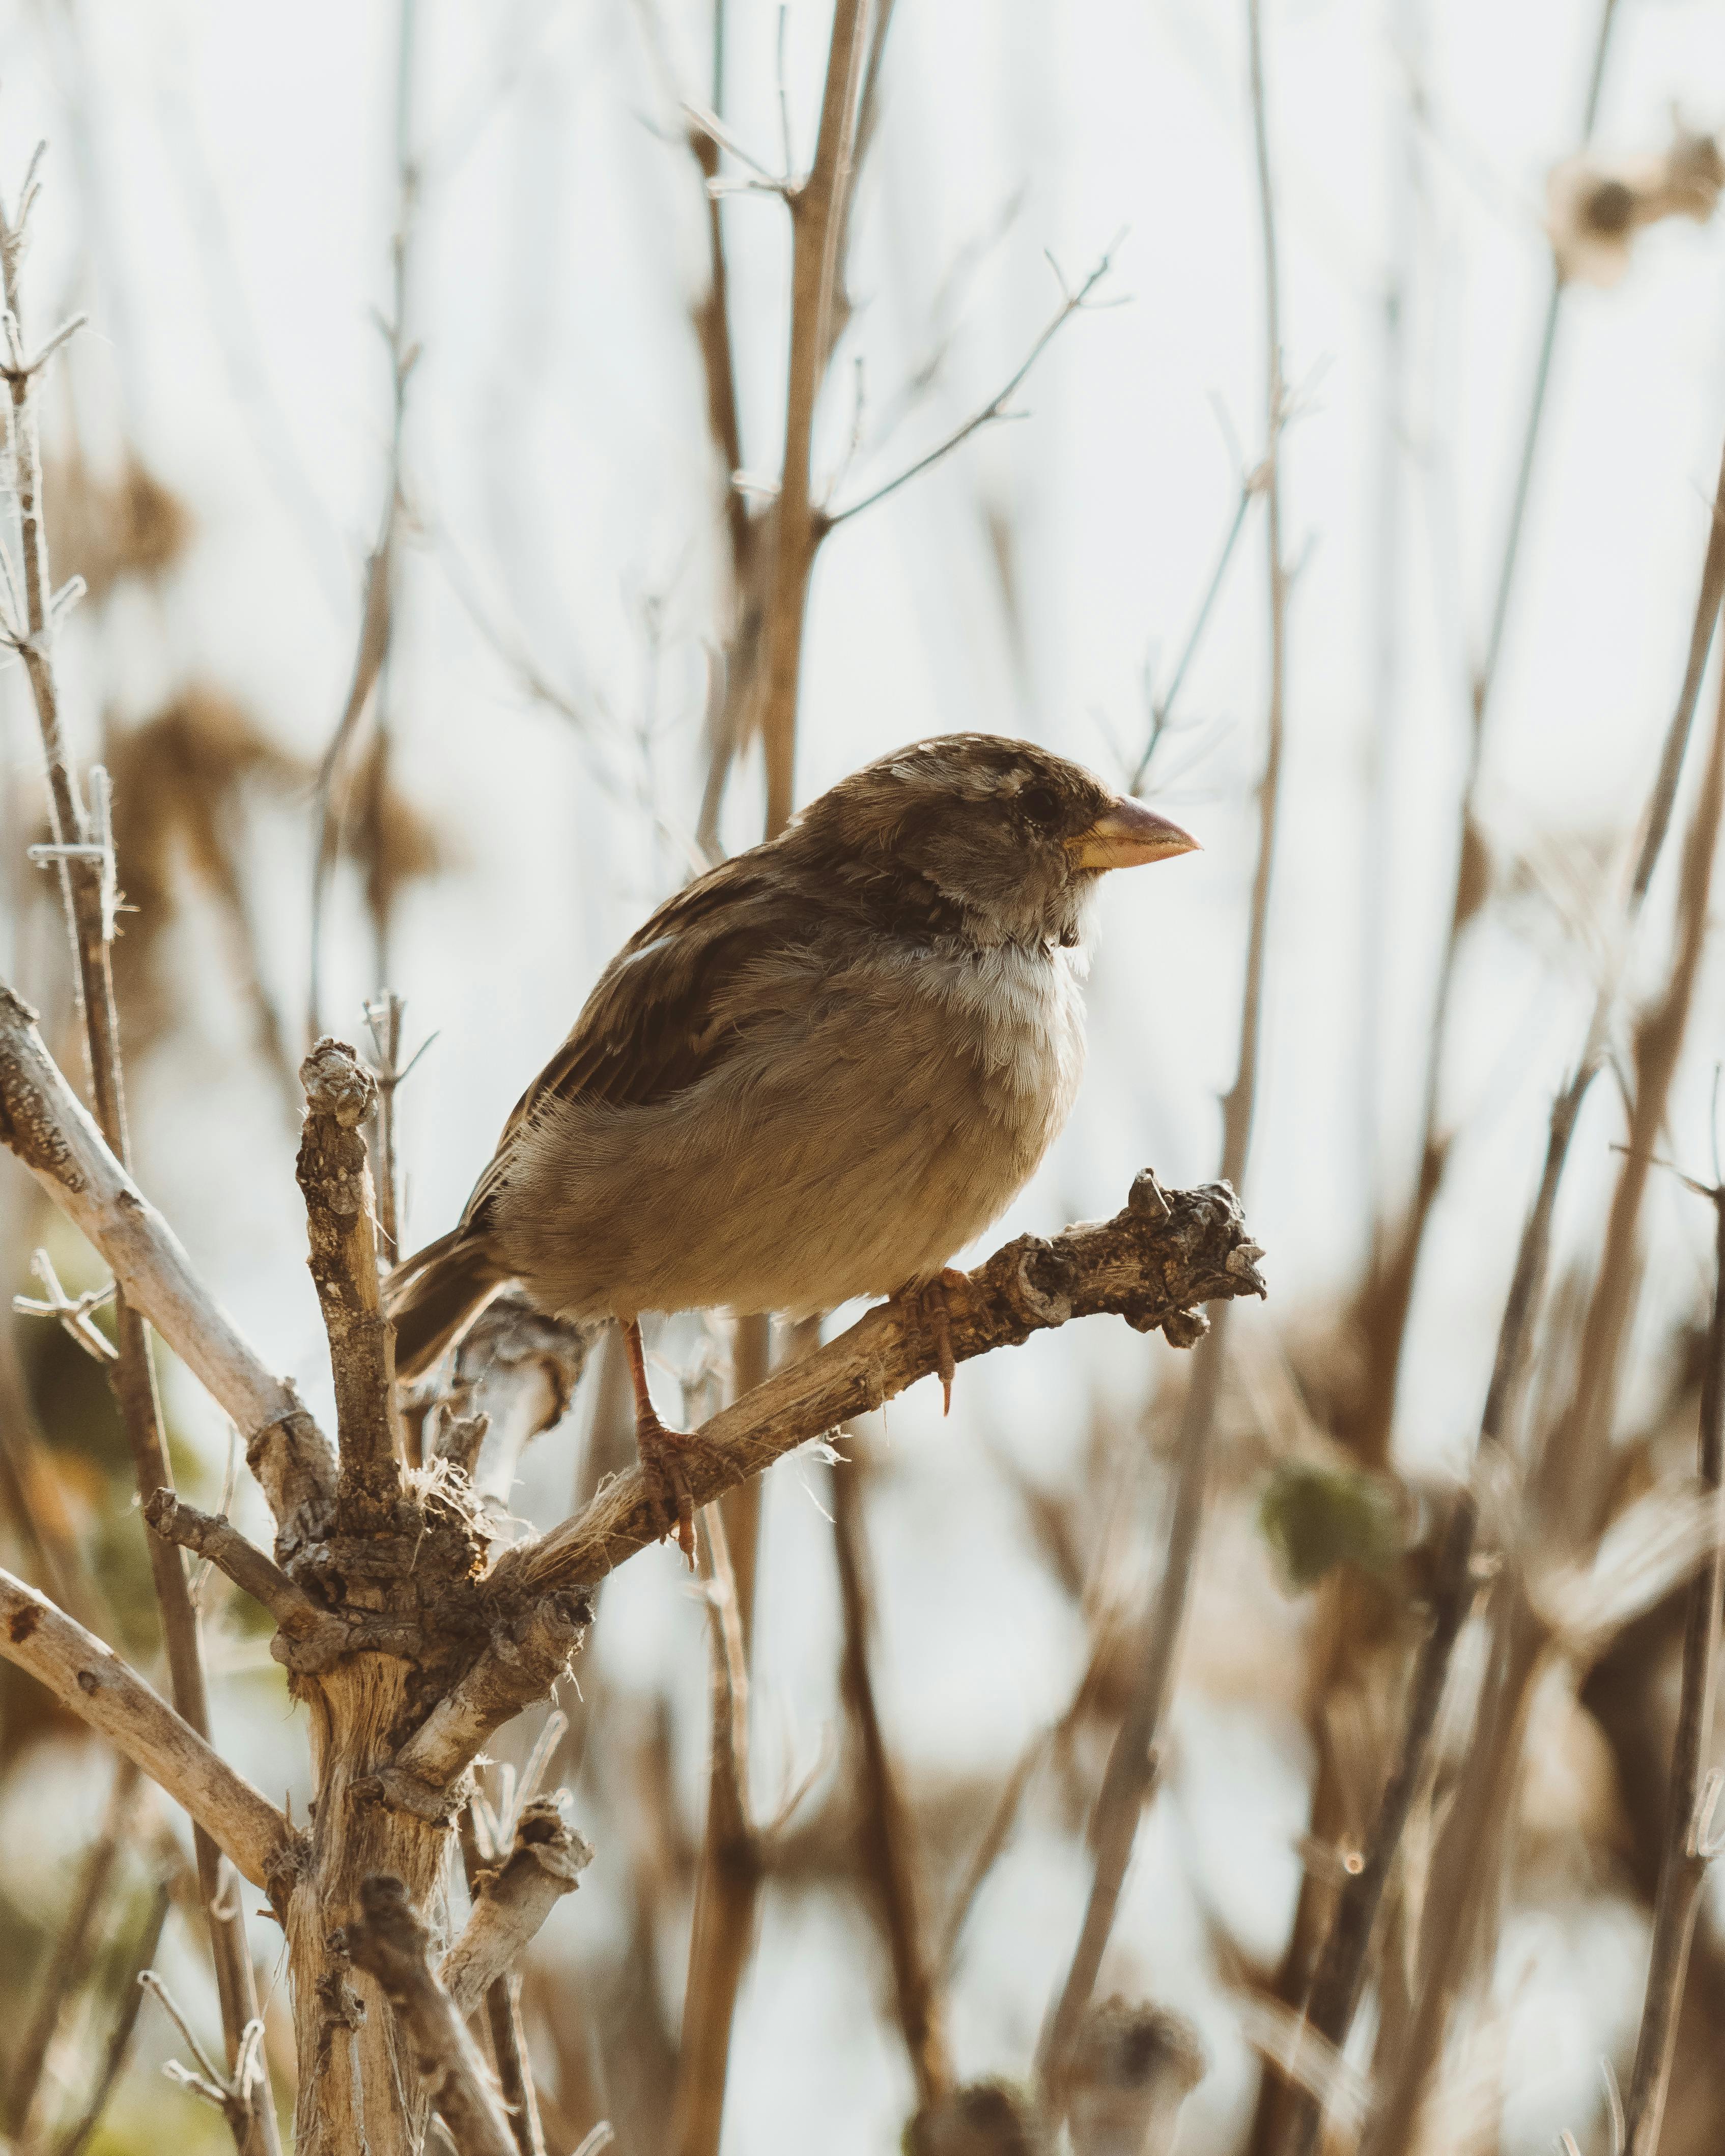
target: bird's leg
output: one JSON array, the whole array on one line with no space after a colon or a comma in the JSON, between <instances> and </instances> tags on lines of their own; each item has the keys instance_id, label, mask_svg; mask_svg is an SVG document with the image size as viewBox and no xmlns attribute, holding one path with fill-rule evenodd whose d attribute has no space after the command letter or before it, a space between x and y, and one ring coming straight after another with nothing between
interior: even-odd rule
<instances>
[{"instance_id":1,"label":"bird's leg","mask_svg":"<svg viewBox=\"0 0 1725 2156\"><path fill-rule=\"evenodd\" d=\"M947 1267L932 1280L905 1287L896 1297L912 1321L927 1327L932 1337L937 1353L937 1368L943 1389L943 1414L949 1414L956 1363L952 1347L950 1309L947 1296L949 1288L969 1289L968 1276L957 1268Z\"/></svg>"},{"instance_id":2,"label":"bird's leg","mask_svg":"<svg viewBox=\"0 0 1725 2156\"><path fill-rule=\"evenodd\" d=\"M645 1367L644 1347L638 1321L630 1317L622 1324L635 1404L637 1448L644 1477L662 1539L674 1529L679 1548L691 1571L696 1563L692 1502L678 1456L693 1440L689 1434L668 1429L660 1420L652 1404Z\"/></svg>"}]
</instances>

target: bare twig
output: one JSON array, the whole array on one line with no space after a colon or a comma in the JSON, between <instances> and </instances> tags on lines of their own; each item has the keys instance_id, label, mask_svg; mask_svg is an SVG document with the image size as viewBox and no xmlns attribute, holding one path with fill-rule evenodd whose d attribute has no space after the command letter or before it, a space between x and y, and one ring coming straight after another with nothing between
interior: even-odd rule
<instances>
[{"instance_id":1,"label":"bare twig","mask_svg":"<svg viewBox=\"0 0 1725 2156\"><path fill-rule=\"evenodd\" d=\"M1053 1240L1019 1237L971 1273L968 1291L949 1290L951 1353L960 1363L1084 1315L1117 1313L1141 1331L1163 1327L1187 1345L1204 1329L1193 1307L1207 1301L1265 1292L1235 1198L1222 1186L1167 1192L1148 1170L1137 1178L1127 1208L1108 1222L1073 1227ZM927 1327L895 1302L873 1310L838 1338L777 1372L748 1396L706 1423L686 1456L685 1471L693 1501L698 1507L810 1439L869 1413L940 1365L941 1348ZM637 1471L612 1482L580 1515L500 1556L491 1576L502 1591L592 1584L658 1537L655 1512Z\"/></svg>"},{"instance_id":2,"label":"bare twig","mask_svg":"<svg viewBox=\"0 0 1725 2156\"><path fill-rule=\"evenodd\" d=\"M137 1984L156 1999L178 2029L197 2062L197 2071L170 2060L162 2069L167 2078L221 2112L242 2148L253 2135L253 2117L267 2089L263 2051L263 2023L254 2017L245 2027L234 2065L224 2073L206 2054L187 2019L157 1972L147 1968L140 1973Z\"/></svg>"},{"instance_id":3,"label":"bare twig","mask_svg":"<svg viewBox=\"0 0 1725 2156\"><path fill-rule=\"evenodd\" d=\"M773 552L767 582L762 631L762 696L760 725L767 754L768 833L782 829L793 809L795 738L803 641L810 576L819 535L811 488L813 432L818 392L824 369L846 199L850 189L870 0L836 0L816 147L810 172L788 197L792 214L791 325L783 459L773 526Z\"/></svg>"},{"instance_id":4,"label":"bare twig","mask_svg":"<svg viewBox=\"0 0 1725 2156\"><path fill-rule=\"evenodd\" d=\"M1166 1561L1141 1628L1138 1673L1112 1748L1090 1823L1095 1869L1073 1958L1045 2025L1039 2051L1039 2076L1056 2110L1072 2046L1091 1997L1117 1912L1140 1819L1158 1771L1154 1744L1168 1697L1203 1520L1211 1433L1220 1384L1227 1313L1224 1306L1197 1348L1180 1430L1178 1461ZM1258 793L1259 831L1250 909L1236 1076L1223 1103L1222 1175L1236 1189L1243 1183L1257 1097L1265 967L1282 765L1286 685L1287 578L1281 542L1280 444L1286 409L1281 332L1280 278L1259 0L1247 0L1250 95L1259 204L1264 296L1266 452L1260 474L1267 521L1270 667L1266 755Z\"/></svg>"},{"instance_id":5,"label":"bare twig","mask_svg":"<svg viewBox=\"0 0 1725 2156\"><path fill-rule=\"evenodd\" d=\"M1129 790L1136 796L1143 788L1160 743L1167 735L1178 696L1218 598L1264 469L1247 475L1243 480L1233 514L1210 578L1201 599L1167 690L1151 699L1150 725L1145 746L1130 775Z\"/></svg>"},{"instance_id":6,"label":"bare twig","mask_svg":"<svg viewBox=\"0 0 1725 2156\"><path fill-rule=\"evenodd\" d=\"M353 1963L377 1979L394 2011L413 2066L447 2128L460 2156L517 2156L514 2142L474 2041L430 1965L429 1931L415 1914L405 1888L398 1878L373 1876L361 1887L361 1917L343 1928L341 1943Z\"/></svg>"},{"instance_id":7,"label":"bare twig","mask_svg":"<svg viewBox=\"0 0 1725 2156\"><path fill-rule=\"evenodd\" d=\"M832 1479L834 1527L844 1628L841 1684L860 1753L857 1825L861 1871L888 1943L896 2011L922 2107L937 2102L954 2087L953 2070L944 2027L943 2005L926 1933L911 1820L897 1769L887 1748L875 1692L871 1665L872 1593L862 1508L861 1469L855 1463L835 1471Z\"/></svg>"},{"instance_id":8,"label":"bare twig","mask_svg":"<svg viewBox=\"0 0 1725 2156\"><path fill-rule=\"evenodd\" d=\"M816 522L821 535L871 507L941 461L976 433L992 424L1018 416L1007 408L1046 349L1070 319L1084 308L1091 294L1111 270L1113 249L1110 247L1076 290L1063 290L1062 303L1034 341L1023 362L998 393L932 449L891 479L849 505L816 512ZM1226 551L1214 580L1218 585L1226 562Z\"/></svg>"},{"instance_id":9,"label":"bare twig","mask_svg":"<svg viewBox=\"0 0 1725 2156\"><path fill-rule=\"evenodd\" d=\"M1720 1545L1692 1581L1687 1594L1681 1692L1644 2009L1627 2104L1626 2156L1656 2156L1664 2112L1690 1949L1712 1844L1711 1816L1720 1790L1717 1772L1708 1772L1722 1596L1725 1585L1725 1544ZM1725 1193L1714 1191L1717 1285L1699 1419L1697 1469L1701 1485L1717 1502L1725 1471Z\"/></svg>"},{"instance_id":10,"label":"bare twig","mask_svg":"<svg viewBox=\"0 0 1725 2156\"><path fill-rule=\"evenodd\" d=\"M1386 1448L1420 1252L1447 1165L1448 1145L1440 1127L1440 1084L1448 1055L1460 944L1481 900L1475 812L1486 731L1515 578L1563 310L1563 285L1555 264L1523 430L1516 483L1499 565L1485 651L1472 682L1466 768L1459 804L1454 882L1424 1073L1422 1125L1415 1187L1407 1212L1378 1269L1372 1323L1367 1330L1364 1392L1368 1426L1360 1442L1364 1457L1381 1459ZM1603 83L1617 0L1602 0L1580 138L1584 146L1591 134ZM1669 804L1682 758L1678 734L1686 737L1687 717L1667 737L1668 787L1662 779L1655 798ZM1692 714L1701 675L1692 664L1693 685L1685 685L1687 709ZM1639 875L1630 907L1632 919L1645 889ZM1720 602L1716 592L1706 615L1708 639Z\"/></svg>"},{"instance_id":11,"label":"bare twig","mask_svg":"<svg viewBox=\"0 0 1725 2156\"><path fill-rule=\"evenodd\" d=\"M291 1846L292 1833L284 1815L218 1756L204 1739L103 1643L8 1573L0 1572L0 1654L25 1669L181 1804L254 1885L270 1891L272 1869Z\"/></svg>"},{"instance_id":12,"label":"bare twig","mask_svg":"<svg viewBox=\"0 0 1725 2156\"><path fill-rule=\"evenodd\" d=\"M760 1890L764 1876L762 1835L756 1825L749 1800L748 1665L721 1505L703 1512L711 1642L711 1758L706 1820L691 1930L670 2146L675 2156L716 2156L722 2123L736 2002L753 1944Z\"/></svg>"},{"instance_id":13,"label":"bare twig","mask_svg":"<svg viewBox=\"0 0 1725 2156\"><path fill-rule=\"evenodd\" d=\"M14 2055L6 2100L10 2128L21 2142L25 2138L36 2093L65 2001L87 1973L93 1952L95 1928L122 1848L129 1833L140 1772L128 1758L118 1758L100 1830L86 1852L69 1912L48 1962L34 1986L32 2010Z\"/></svg>"},{"instance_id":14,"label":"bare twig","mask_svg":"<svg viewBox=\"0 0 1725 2156\"><path fill-rule=\"evenodd\" d=\"M321 970L324 920L329 890L341 844L341 805L367 711L387 701L388 670L398 598L404 508L403 449L408 386L421 348L408 339L408 279L412 239L420 196L421 177L413 143L417 0L399 0L396 68L393 84L398 206L391 245L393 305L385 330L390 360L392 424L384 502L376 543L367 562L358 639L347 699L318 772L316 795L316 841L312 882L307 1038L315 1041L321 1035ZM387 768L387 711L378 710L377 783ZM385 923L377 923L377 979L388 977Z\"/></svg>"},{"instance_id":15,"label":"bare twig","mask_svg":"<svg viewBox=\"0 0 1725 2156\"><path fill-rule=\"evenodd\" d=\"M145 1992L141 1976L155 1960L172 1898L171 1888L165 1881L157 1889L121 1993L121 2003L97 2078L82 2113L56 2143L53 2156L79 2156L102 2118L130 2051Z\"/></svg>"}]
</instances>

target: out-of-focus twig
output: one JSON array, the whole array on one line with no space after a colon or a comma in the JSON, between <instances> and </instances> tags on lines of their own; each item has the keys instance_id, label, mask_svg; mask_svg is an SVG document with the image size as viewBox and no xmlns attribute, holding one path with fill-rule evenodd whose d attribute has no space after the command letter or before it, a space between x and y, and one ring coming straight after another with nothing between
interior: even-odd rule
<instances>
[{"instance_id":1,"label":"out-of-focus twig","mask_svg":"<svg viewBox=\"0 0 1725 2156\"><path fill-rule=\"evenodd\" d=\"M1447 1058L1460 943L1483 897L1475 812L1486 731L1515 580L1563 311L1564 285L1555 261L1523 430L1514 491L1499 564L1485 650L1471 684L1467 759L1460 803L1454 880L1425 1066L1421 1132L1415 1185L1407 1214L1378 1259L1370 1291L1363 1394L1367 1428L1360 1443L1363 1457L1380 1460L1385 1451L1420 1250L1446 1168L1449 1146L1440 1129L1440 1086ZM1603 84L1617 0L1602 0L1580 137L1584 146L1592 134ZM1719 603L1717 596L1706 616L1709 639ZM1673 789L1682 756L1680 746L1669 778ZM1692 712L1694 692L1685 690Z\"/></svg>"},{"instance_id":2,"label":"out-of-focus twig","mask_svg":"<svg viewBox=\"0 0 1725 2156\"><path fill-rule=\"evenodd\" d=\"M347 697L317 775L315 794L316 841L312 880L306 1040L312 1042L321 1035L324 927L330 888L341 848L344 797L362 722L386 687L397 605L404 509L403 446L409 382L421 351L408 335L409 264L422 179L413 149L413 115L418 0L399 0L393 95L398 206L391 241L393 305L385 329L390 360L392 423L384 501L376 542L367 559L362 588L359 634ZM381 794L388 767L387 712L379 712L373 775L373 795ZM386 921L375 923L377 944L376 979L389 975Z\"/></svg>"},{"instance_id":3,"label":"out-of-focus twig","mask_svg":"<svg viewBox=\"0 0 1725 2156\"><path fill-rule=\"evenodd\" d=\"M1687 1594L1679 1706L1644 2008L1626 2108L1627 2156L1655 2156L1661 2133L1690 1950L1707 1866L1716 1851L1712 1817L1720 1793L1720 1776L1708 1768L1725 1563L1725 1543L1721 1543L1691 1582ZM1715 1190L1715 1296L1699 1417L1697 1466L1700 1482L1717 1501L1725 1476L1725 1192Z\"/></svg>"},{"instance_id":4,"label":"out-of-focus twig","mask_svg":"<svg viewBox=\"0 0 1725 2156\"><path fill-rule=\"evenodd\" d=\"M711 1763L704 1845L697 1879L670 2143L673 2156L715 2156L720 2143L737 1998L752 1947L764 1866L762 1836L750 1802L748 1665L722 1509L715 1504L704 1511L706 1597L711 1639Z\"/></svg>"},{"instance_id":5,"label":"out-of-focus twig","mask_svg":"<svg viewBox=\"0 0 1725 2156\"><path fill-rule=\"evenodd\" d=\"M898 2019L916 2087L919 2106L935 2104L955 2086L938 1975L927 1934L911 1815L882 1728L872 1671L873 1599L863 1507L863 1462L855 1457L832 1476L834 1533L843 1617L841 1686L858 1749L857 1826L861 1871L889 1947Z\"/></svg>"},{"instance_id":6,"label":"out-of-focus twig","mask_svg":"<svg viewBox=\"0 0 1725 2156\"><path fill-rule=\"evenodd\" d=\"M155 1960L172 1898L172 1889L165 1881L156 1891L121 1994L121 2002L97 2078L82 2112L55 2143L54 2156L79 2156L99 2124L128 2056L145 1994L141 1976Z\"/></svg>"},{"instance_id":7,"label":"out-of-focus twig","mask_svg":"<svg viewBox=\"0 0 1725 2156\"><path fill-rule=\"evenodd\" d=\"M813 434L818 392L824 370L846 200L854 180L854 158L870 0L836 0L816 147L808 177L787 192L792 218L791 322L783 456L772 526L772 553L764 589L760 728L766 752L768 834L783 829L794 806L794 756L804 623L819 531L812 490Z\"/></svg>"},{"instance_id":8,"label":"out-of-focus twig","mask_svg":"<svg viewBox=\"0 0 1725 2156\"><path fill-rule=\"evenodd\" d=\"M943 459L973 434L989 425L1015 416L1008 410L1010 401L1068 320L1085 308L1092 291L1107 275L1112 265L1112 248L1103 254L1076 289L1062 288L1062 303L1036 338L1024 360L1000 390L928 451L893 477L850 503L815 512L820 536L869 509Z\"/></svg>"},{"instance_id":9,"label":"out-of-focus twig","mask_svg":"<svg viewBox=\"0 0 1725 2156\"><path fill-rule=\"evenodd\" d=\"M1091 1997L1112 1928L1142 1813L1157 1777L1155 1741L1168 1697L1203 1520L1210 1438L1221 1382L1226 1312L1219 1311L1207 1336L1198 1342L1179 1435L1179 1453L1166 1559L1142 1624L1138 1675L1115 1739L1091 1817L1092 1879L1078 1941L1039 2046L1039 2075L1057 2111L1067 2056ZM1280 276L1260 0L1246 0L1249 65L1263 276L1266 449L1260 473L1267 521L1270 670L1266 755L1258 794L1259 828L1250 911L1236 1075L1223 1104L1222 1176L1235 1189L1244 1183L1256 1101L1269 911L1281 789L1286 699L1287 574L1282 552L1280 448L1286 408L1281 330Z\"/></svg>"},{"instance_id":10,"label":"out-of-focus twig","mask_svg":"<svg viewBox=\"0 0 1725 2156\"><path fill-rule=\"evenodd\" d=\"M33 2007L13 2058L6 2103L11 2131L23 2139L64 2002L88 1972L95 1934L117 1862L129 1832L140 1778L138 1768L123 1756L117 1759L101 1828L85 1855L69 1912L47 1964L34 1987Z\"/></svg>"}]
</instances>

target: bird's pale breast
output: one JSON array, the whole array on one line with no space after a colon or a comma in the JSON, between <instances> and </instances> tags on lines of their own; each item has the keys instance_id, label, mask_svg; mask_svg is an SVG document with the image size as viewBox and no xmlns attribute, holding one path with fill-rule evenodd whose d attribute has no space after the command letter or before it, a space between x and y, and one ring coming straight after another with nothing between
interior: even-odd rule
<instances>
[{"instance_id":1,"label":"bird's pale breast","mask_svg":"<svg viewBox=\"0 0 1725 2156\"><path fill-rule=\"evenodd\" d=\"M1079 954L1048 947L936 949L878 944L837 969L809 958L791 970L766 1014L756 1010L738 1050L674 1097L638 1106L554 1101L516 1138L518 1158L496 1199L493 1232L499 1253L537 1301L575 1315L704 1307L805 1312L891 1291L931 1276L999 1214L1034 1170L1071 1106L1084 1060Z\"/></svg>"}]
</instances>

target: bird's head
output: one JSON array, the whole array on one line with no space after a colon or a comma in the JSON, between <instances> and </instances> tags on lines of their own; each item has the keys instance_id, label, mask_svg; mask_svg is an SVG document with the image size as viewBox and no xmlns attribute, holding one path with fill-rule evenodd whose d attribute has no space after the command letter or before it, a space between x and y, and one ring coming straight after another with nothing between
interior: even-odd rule
<instances>
[{"instance_id":1,"label":"bird's head","mask_svg":"<svg viewBox=\"0 0 1725 2156\"><path fill-rule=\"evenodd\" d=\"M983 943L1080 941L1086 905L1101 875L1109 870L1166 859L1195 850L1199 843L1177 824L1111 788L1082 767L1029 742L984 733L936 737L911 745L850 775L803 810L786 836L814 865L851 884L870 906L901 904L906 917L950 925Z\"/></svg>"}]
</instances>

